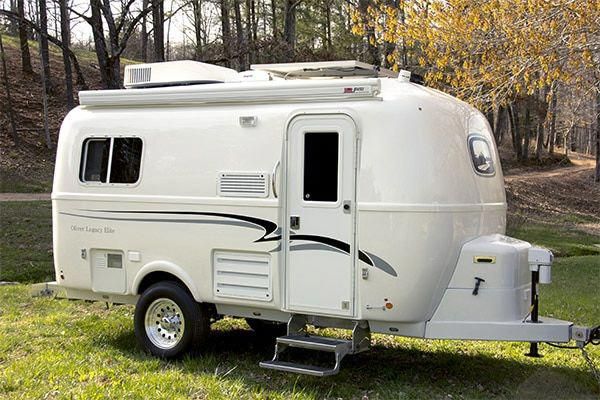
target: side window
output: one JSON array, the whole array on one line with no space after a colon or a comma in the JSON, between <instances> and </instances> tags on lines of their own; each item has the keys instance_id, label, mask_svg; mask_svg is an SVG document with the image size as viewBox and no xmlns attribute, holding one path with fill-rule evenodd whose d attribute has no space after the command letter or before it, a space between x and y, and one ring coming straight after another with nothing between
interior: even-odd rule
<instances>
[{"instance_id":1,"label":"side window","mask_svg":"<svg viewBox=\"0 0 600 400\"><path fill-rule=\"evenodd\" d=\"M80 168L80 180L85 183L104 183L131 184L137 182L139 178L142 152L142 139L133 137L120 138L89 138L84 141L83 146L82 158Z\"/></svg>"},{"instance_id":2,"label":"side window","mask_svg":"<svg viewBox=\"0 0 600 400\"><path fill-rule=\"evenodd\" d=\"M304 137L304 164L303 195L305 201L326 202L336 202L338 194L338 174L339 134L336 132L307 132Z\"/></svg>"},{"instance_id":3,"label":"side window","mask_svg":"<svg viewBox=\"0 0 600 400\"><path fill-rule=\"evenodd\" d=\"M84 141L80 177L83 182L100 182L105 183L107 179L108 164L110 143L110 139L88 139Z\"/></svg>"},{"instance_id":4,"label":"side window","mask_svg":"<svg viewBox=\"0 0 600 400\"><path fill-rule=\"evenodd\" d=\"M471 158L475 169L477 173L490 176L495 174L495 170L494 163L491 150L489 144L483 137L477 136L471 136L469 139L469 146Z\"/></svg>"},{"instance_id":5,"label":"side window","mask_svg":"<svg viewBox=\"0 0 600 400\"><path fill-rule=\"evenodd\" d=\"M110 183L127 183L129 184L137 182L139 177L142 151L142 141L138 138L115 138L114 140L111 163Z\"/></svg>"}]
</instances>

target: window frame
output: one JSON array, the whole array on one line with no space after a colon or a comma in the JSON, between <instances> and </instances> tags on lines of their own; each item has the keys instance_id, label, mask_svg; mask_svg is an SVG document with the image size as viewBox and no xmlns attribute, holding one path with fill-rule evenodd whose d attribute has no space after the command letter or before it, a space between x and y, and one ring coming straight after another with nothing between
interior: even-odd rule
<instances>
[{"instance_id":1,"label":"window frame","mask_svg":"<svg viewBox=\"0 0 600 400\"><path fill-rule=\"evenodd\" d=\"M469 161L475 173L480 176L485 177L494 177L496 174L497 165L498 165L493 148L487 138L480 134L469 134L467 142L467 146ZM475 140L479 140L484 142L487 145L492 163L493 171L492 173L487 173L479 171L475 165L474 160L473 146L472 144Z\"/></svg>"},{"instance_id":2,"label":"window frame","mask_svg":"<svg viewBox=\"0 0 600 400\"><path fill-rule=\"evenodd\" d=\"M83 186L92 187L104 187L108 186L117 187L133 187L138 186L142 179L143 169L145 154L145 142L142 137L135 135L91 135L83 138L80 153L80 159L78 177L79 184ZM142 146L138 178L136 182L130 183L118 183L110 182L110 176L112 168L112 161L114 145L114 141L119 138L126 139L134 138L141 140ZM88 147L87 143L94 140L100 140L103 139L110 139L108 160L106 182L92 181L86 181L83 179L85 174L85 168L87 165L87 155Z\"/></svg>"},{"instance_id":3,"label":"window frame","mask_svg":"<svg viewBox=\"0 0 600 400\"><path fill-rule=\"evenodd\" d=\"M336 208L340 206L342 202L342 192L343 176L342 172L343 156L343 140L342 133L339 129L322 128L322 129L315 127L313 128L302 131L302 148L303 152L302 156L301 173L302 178L301 193L300 199L304 207L331 208ZM306 200L304 197L304 185L305 163L304 164L305 153L304 155L306 134L310 134L311 133L322 133L326 134L330 133L334 133L338 135L337 142L338 147L337 172L337 191L336 193L337 201L324 201Z\"/></svg>"}]
</instances>

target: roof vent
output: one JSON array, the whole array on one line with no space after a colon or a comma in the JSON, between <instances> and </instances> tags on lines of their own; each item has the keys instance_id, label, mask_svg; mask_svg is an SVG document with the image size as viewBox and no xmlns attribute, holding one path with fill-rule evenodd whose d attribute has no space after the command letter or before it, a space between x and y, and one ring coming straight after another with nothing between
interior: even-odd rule
<instances>
[{"instance_id":1,"label":"roof vent","mask_svg":"<svg viewBox=\"0 0 600 400\"><path fill-rule=\"evenodd\" d=\"M151 72L152 70L150 66L126 66L125 76L126 74L125 81L129 84L146 84L151 82Z\"/></svg>"},{"instance_id":2,"label":"roof vent","mask_svg":"<svg viewBox=\"0 0 600 400\"><path fill-rule=\"evenodd\" d=\"M346 60L344 61L307 62L299 63L258 64L251 65L251 69L255 71L265 71L277 76L286 79L334 78L353 77L383 77L396 78L398 73L388 69L354 60Z\"/></svg>"},{"instance_id":3,"label":"roof vent","mask_svg":"<svg viewBox=\"0 0 600 400\"><path fill-rule=\"evenodd\" d=\"M125 88L142 88L157 87L176 86L196 84L219 83L239 80L237 71L227 68L209 64L193 61L173 61L169 62L129 65L125 66L125 75L124 84Z\"/></svg>"}]
</instances>

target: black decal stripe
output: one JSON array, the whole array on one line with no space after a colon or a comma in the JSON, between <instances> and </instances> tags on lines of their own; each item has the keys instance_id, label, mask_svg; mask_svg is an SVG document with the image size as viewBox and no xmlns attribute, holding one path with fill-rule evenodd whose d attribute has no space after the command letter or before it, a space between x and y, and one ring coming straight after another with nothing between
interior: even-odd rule
<instances>
[{"instance_id":1,"label":"black decal stripe","mask_svg":"<svg viewBox=\"0 0 600 400\"><path fill-rule=\"evenodd\" d=\"M128 214L142 214L185 215L217 217L232 219L255 225L261 227L264 231L264 235L255 241L255 243L260 242L281 241L282 236L278 235L266 237L272 234L281 232L276 223L262 219L243 215L211 212L179 211L119 210L81 210L90 212L99 213ZM350 253L350 244L333 238L316 235L309 235L295 234L291 231L290 240L301 240L310 241L323 244L332 247L349 255ZM396 271L386 262L381 258L363 251L358 250L359 260L364 262L368 265L375 267L393 276L397 276ZM181 222L178 220L155 220L158 222ZM77 216L87 218L96 218L82 215L62 213L63 214ZM111 219L106 217L95 217L101 219ZM197 221L185 221L180 221L193 223ZM273 251L280 250L280 245L279 247ZM118 221L119 218L112 218ZM149 222L154 220L148 219Z\"/></svg>"},{"instance_id":2,"label":"black decal stripe","mask_svg":"<svg viewBox=\"0 0 600 400\"><path fill-rule=\"evenodd\" d=\"M315 235L304 235L296 234L294 235L290 235L290 240L303 240L315 242L325 244L335 248L347 254L350 254L350 244L328 237L321 236ZM374 266L374 264L370 257L364 252L359 250L359 259L364 262L371 266Z\"/></svg>"},{"instance_id":3,"label":"black decal stripe","mask_svg":"<svg viewBox=\"0 0 600 400\"><path fill-rule=\"evenodd\" d=\"M262 227L265 232L263 236L254 242L258 242L269 241L265 238L277 229L277 224L270 221L253 217L241 215L233 214L209 212L179 211L162 211L134 210L130 211L124 210L83 210L86 211L93 212L112 213L151 214L182 215L208 216L234 219L250 223Z\"/></svg>"}]
</instances>

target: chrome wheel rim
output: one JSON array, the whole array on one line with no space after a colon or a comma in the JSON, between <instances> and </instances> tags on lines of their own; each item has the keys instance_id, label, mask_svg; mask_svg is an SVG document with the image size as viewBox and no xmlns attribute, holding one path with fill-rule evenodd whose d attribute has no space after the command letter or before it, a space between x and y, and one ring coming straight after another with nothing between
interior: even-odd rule
<instances>
[{"instance_id":1,"label":"chrome wheel rim","mask_svg":"<svg viewBox=\"0 0 600 400\"><path fill-rule=\"evenodd\" d=\"M152 302L146 311L145 318L145 327L146 335L154 345L161 349L172 349L180 342L183 336L185 326L185 322L183 314L179 306L173 300L166 298L159 298Z\"/></svg>"}]
</instances>

